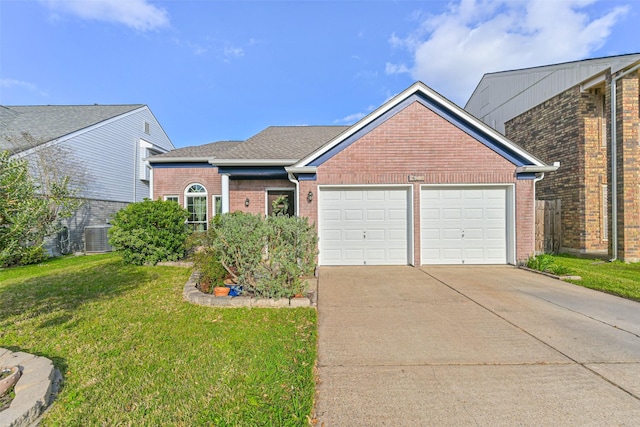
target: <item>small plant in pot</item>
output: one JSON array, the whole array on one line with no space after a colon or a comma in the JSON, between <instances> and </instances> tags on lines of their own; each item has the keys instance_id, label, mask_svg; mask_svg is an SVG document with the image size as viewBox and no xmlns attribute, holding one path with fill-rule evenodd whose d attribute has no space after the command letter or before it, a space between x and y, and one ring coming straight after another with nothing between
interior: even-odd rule
<instances>
[{"instance_id":1,"label":"small plant in pot","mask_svg":"<svg viewBox=\"0 0 640 427\"><path fill-rule=\"evenodd\" d=\"M226 295L229 293L229 288L225 286L224 281L227 275L227 272L224 268L211 249L205 248L194 255L194 266L199 273L199 276L197 285L201 292L208 293L212 293L217 296Z\"/></svg>"}]
</instances>

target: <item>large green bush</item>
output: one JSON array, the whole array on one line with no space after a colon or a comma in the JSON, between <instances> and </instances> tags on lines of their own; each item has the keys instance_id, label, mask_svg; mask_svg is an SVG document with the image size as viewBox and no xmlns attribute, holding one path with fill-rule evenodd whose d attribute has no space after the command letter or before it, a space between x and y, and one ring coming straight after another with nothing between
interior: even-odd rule
<instances>
[{"instance_id":1,"label":"large green bush","mask_svg":"<svg viewBox=\"0 0 640 427\"><path fill-rule=\"evenodd\" d=\"M175 261L184 257L186 250L186 242L191 232L185 224L189 212L173 201L146 200L142 202L133 203L116 213L111 222L113 226L109 231L109 241L113 248L121 253L125 262L136 265L142 265L146 263L155 264L161 261Z\"/></svg>"},{"instance_id":2,"label":"large green bush","mask_svg":"<svg viewBox=\"0 0 640 427\"><path fill-rule=\"evenodd\" d=\"M315 258L317 254L317 234L306 218L292 217L281 215L266 217L238 212L216 216L212 222L207 235L207 245L213 249L218 259L229 273L242 285L244 291L252 292L255 296L269 298L291 297L304 292L302 276L312 274L315 267Z\"/></svg>"}]
</instances>

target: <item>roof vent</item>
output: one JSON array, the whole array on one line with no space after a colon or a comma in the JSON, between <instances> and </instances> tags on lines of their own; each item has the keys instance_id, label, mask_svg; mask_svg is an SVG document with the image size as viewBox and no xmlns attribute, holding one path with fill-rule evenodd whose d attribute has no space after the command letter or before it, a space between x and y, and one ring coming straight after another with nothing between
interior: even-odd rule
<instances>
[{"instance_id":1,"label":"roof vent","mask_svg":"<svg viewBox=\"0 0 640 427\"><path fill-rule=\"evenodd\" d=\"M88 226L84 228L85 248L85 252L92 253L111 252L112 248L108 241L108 229L112 226L108 225L101 225L97 226Z\"/></svg>"}]
</instances>

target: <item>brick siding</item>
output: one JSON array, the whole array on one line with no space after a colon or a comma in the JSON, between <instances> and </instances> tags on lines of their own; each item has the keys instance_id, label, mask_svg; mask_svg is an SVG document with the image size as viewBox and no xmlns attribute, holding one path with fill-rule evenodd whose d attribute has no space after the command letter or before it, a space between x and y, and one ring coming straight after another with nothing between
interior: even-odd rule
<instances>
[{"instance_id":1,"label":"brick siding","mask_svg":"<svg viewBox=\"0 0 640 427\"><path fill-rule=\"evenodd\" d=\"M300 194L305 195L311 190L316 196L312 203L308 203L305 197L301 197L300 208L301 214L309 217L312 222L317 223L317 186L322 185L400 184L413 186L414 264L420 266L420 186L424 184L516 184L516 257L517 261L524 261L534 252L534 216L533 180L517 180L514 175L514 165L487 147L419 103L415 102L323 164L318 167L318 181L300 181ZM424 176L424 182L408 183L408 175Z\"/></svg>"},{"instance_id":2,"label":"brick siding","mask_svg":"<svg viewBox=\"0 0 640 427\"><path fill-rule=\"evenodd\" d=\"M542 200L562 199L562 250L584 253L606 251L608 242L604 239L602 213L601 186L607 184L606 163L607 165L606 144L602 144L602 114L605 110L602 106L602 94L580 93L580 88L576 86L552 98L509 121L505 125L506 136L548 164L559 161L561 165L558 171L546 174L545 178L536 185L536 198Z\"/></svg>"}]
</instances>

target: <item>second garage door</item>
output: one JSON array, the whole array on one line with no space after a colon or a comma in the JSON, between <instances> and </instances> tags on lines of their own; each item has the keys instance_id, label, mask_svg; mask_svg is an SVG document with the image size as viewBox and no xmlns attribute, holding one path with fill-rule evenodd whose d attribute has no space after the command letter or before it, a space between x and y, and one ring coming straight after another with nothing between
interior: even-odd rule
<instances>
[{"instance_id":1,"label":"second garage door","mask_svg":"<svg viewBox=\"0 0 640 427\"><path fill-rule=\"evenodd\" d=\"M507 264L507 189L503 187L471 187L429 187L421 189L421 236L422 264Z\"/></svg>"},{"instance_id":2,"label":"second garage door","mask_svg":"<svg viewBox=\"0 0 640 427\"><path fill-rule=\"evenodd\" d=\"M408 189L386 188L355 187L353 188L324 188L319 191L320 198L319 209L319 244L320 252L319 259L321 265L409 265L409 243L408 239L409 207Z\"/></svg>"}]
</instances>

